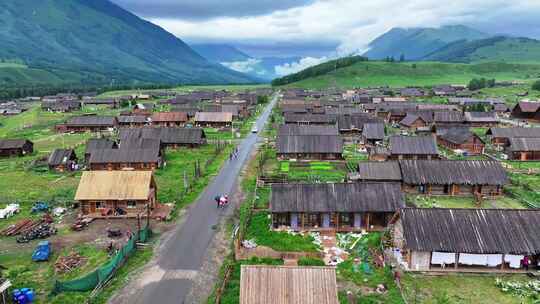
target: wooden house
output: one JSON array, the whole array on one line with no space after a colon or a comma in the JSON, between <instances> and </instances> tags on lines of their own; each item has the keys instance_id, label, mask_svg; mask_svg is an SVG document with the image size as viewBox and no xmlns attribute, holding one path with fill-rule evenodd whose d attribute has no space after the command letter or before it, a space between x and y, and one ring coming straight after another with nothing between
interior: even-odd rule
<instances>
[{"instance_id":1,"label":"wooden house","mask_svg":"<svg viewBox=\"0 0 540 304\"><path fill-rule=\"evenodd\" d=\"M107 217L134 217L147 215L148 209L152 210L155 206L157 201L157 188L153 175L151 171L85 171L82 175L74 200L79 202L81 206L81 211L83 215L94 218Z\"/></svg>"},{"instance_id":2,"label":"wooden house","mask_svg":"<svg viewBox=\"0 0 540 304\"><path fill-rule=\"evenodd\" d=\"M368 157L370 161L384 161L388 159L390 155L389 149L381 145L376 145L374 146L369 146L367 147Z\"/></svg>"},{"instance_id":3,"label":"wooden house","mask_svg":"<svg viewBox=\"0 0 540 304\"><path fill-rule=\"evenodd\" d=\"M438 159L439 155L435 139L431 136L392 136L389 141L390 149L390 154L389 158L394 160L409 159Z\"/></svg>"},{"instance_id":4,"label":"wooden house","mask_svg":"<svg viewBox=\"0 0 540 304\"><path fill-rule=\"evenodd\" d=\"M499 121L495 112L465 112L464 115L464 123L469 126L474 127L489 127L496 126L499 122Z\"/></svg>"},{"instance_id":5,"label":"wooden house","mask_svg":"<svg viewBox=\"0 0 540 304\"><path fill-rule=\"evenodd\" d=\"M428 126L429 122L428 122L420 115L419 115L412 113L408 113L399 123L402 127L414 130L419 128L423 128Z\"/></svg>"},{"instance_id":6,"label":"wooden house","mask_svg":"<svg viewBox=\"0 0 540 304\"><path fill-rule=\"evenodd\" d=\"M536 227L540 224L540 211L536 209L450 209L428 208L406 208L401 210L392 227L393 253L395 257L406 270L427 272L431 271L440 272L529 272L523 265L523 261L526 256L529 260L531 268L539 263L540 245Z\"/></svg>"},{"instance_id":7,"label":"wooden house","mask_svg":"<svg viewBox=\"0 0 540 304\"><path fill-rule=\"evenodd\" d=\"M212 127L216 128L227 127L232 127L233 118L232 113L226 112L197 112L195 116L195 125L203 127Z\"/></svg>"},{"instance_id":8,"label":"wooden house","mask_svg":"<svg viewBox=\"0 0 540 304\"><path fill-rule=\"evenodd\" d=\"M457 125L461 125L463 124L465 119L463 114L462 112L452 111L435 111L434 114L433 123L436 125L440 126Z\"/></svg>"},{"instance_id":9,"label":"wooden house","mask_svg":"<svg viewBox=\"0 0 540 304\"><path fill-rule=\"evenodd\" d=\"M112 108L118 108L120 104L120 103L118 99L112 99L108 98L110 99L87 99L83 101L84 106L90 105L99 106L104 106Z\"/></svg>"},{"instance_id":10,"label":"wooden house","mask_svg":"<svg viewBox=\"0 0 540 304\"><path fill-rule=\"evenodd\" d=\"M339 304L335 267L280 266L258 265L242 265L240 275L240 304L335 304Z\"/></svg>"},{"instance_id":11,"label":"wooden house","mask_svg":"<svg viewBox=\"0 0 540 304\"><path fill-rule=\"evenodd\" d=\"M404 196L398 183L329 183L325 184L273 184L270 203L270 211L272 215L272 226L276 229L286 228L296 231L318 231L327 229L338 231L359 231L363 230L374 231L381 231L386 227L392 217L399 209L404 207Z\"/></svg>"},{"instance_id":12,"label":"wooden house","mask_svg":"<svg viewBox=\"0 0 540 304\"><path fill-rule=\"evenodd\" d=\"M63 112L61 113L76 111L81 109L81 102L77 100L57 100L53 101L43 101L41 104L41 108L43 111L56 112Z\"/></svg>"},{"instance_id":13,"label":"wooden house","mask_svg":"<svg viewBox=\"0 0 540 304\"><path fill-rule=\"evenodd\" d=\"M377 143L375 142L380 142L384 140L385 132L385 128L384 123L366 123L363 127L362 133L362 137L364 144L374 145Z\"/></svg>"},{"instance_id":14,"label":"wooden house","mask_svg":"<svg viewBox=\"0 0 540 304\"><path fill-rule=\"evenodd\" d=\"M139 148L104 149L94 151L91 155L88 163L91 170L150 170L154 170L160 167L162 162L160 151L159 142L157 147L149 148L145 149Z\"/></svg>"},{"instance_id":15,"label":"wooden house","mask_svg":"<svg viewBox=\"0 0 540 304\"><path fill-rule=\"evenodd\" d=\"M502 146L509 146L511 138L540 138L540 128L523 128L514 127L510 128L491 128L487 130L486 135L490 138L493 145Z\"/></svg>"},{"instance_id":16,"label":"wooden house","mask_svg":"<svg viewBox=\"0 0 540 304\"><path fill-rule=\"evenodd\" d=\"M467 152L467 154L474 155L478 155L483 154L484 149L485 145L484 141L477 135L470 131L469 128L450 128L445 130L439 135L437 135L437 143L449 149L454 150L462 150Z\"/></svg>"},{"instance_id":17,"label":"wooden house","mask_svg":"<svg viewBox=\"0 0 540 304\"><path fill-rule=\"evenodd\" d=\"M365 123L384 123L384 120L381 119L369 114L364 113L362 114L343 114L337 115L337 123L339 130L340 134L344 136L361 136Z\"/></svg>"},{"instance_id":18,"label":"wooden house","mask_svg":"<svg viewBox=\"0 0 540 304\"><path fill-rule=\"evenodd\" d=\"M161 127L157 128L145 127L146 128L130 129L122 129L119 133L120 142L136 140L141 138L152 139L159 139L161 144L161 149L170 148L189 147L193 148L201 145L206 144L206 136L204 130L200 128L179 128Z\"/></svg>"},{"instance_id":19,"label":"wooden house","mask_svg":"<svg viewBox=\"0 0 540 304\"><path fill-rule=\"evenodd\" d=\"M116 142L109 139L103 138L92 138L94 139L89 139L86 144L85 155L85 161L87 164L89 160L91 155L94 151L105 149L110 149L117 148L117 144Z\"/></svg>"},{"instance_id":20,"label":"wooden house","mask_svg":"<svg viewBox=\"0 0 540 304\"><path fill-rule=\"evenodd\" d=\"M148 122L147 118L145 116L139 115L121 115L117 117L118 122L118 126L121 127L133 128L137 127L141 127L145 126Z\"/></svg>"},{"instance_id":21,"label":"wooden house","mask_svg":"<svg viewBox=\"0 0 540 304\"><path fill-rule=\"evenodd\" d=\"M495 161L471 160L403 160L399 162L401 169L403 189L406 193L437 195L464 196L472 195L491 196L497 196L502 194L503 186L508 183L508 178L506 172L499 162Z\"/></svg>"},{"instance_id":22,"label":"wooden house","mask_svg":"<svg viewBox=\"0 0 540 304\"><path fill-rule=\"evenodd\" d=\"M0 139L0 157L22 156L33 153L33 144L31 141L24 139Z\"/></svg>"},{"instance_id":23,"label":"wooden house","mask_svg":"<svg viewBox=\"0 0 540 304\"><path fill-rule=\"evenodd\" d=\"M328 160L343 159L343 139L337 135L299 135L291 136L281 135L277 137L276 145L277 151L277 157L280 159L298 159L321 160Z\"/></svg>"},{"instance_id":24,"label":"wooden house","mask_svg":"<svg viewBox=\"0 0 540 304\"><path fill-rule=\"evenodd\" d=\"M513 118L531 121L534 122L540 122L540 102L519 102L512 110L511 115Z\"/></svg>"},{"instance_id":25,"label":"wooden house","mask_svg":"<svg viewBox=\"0 0 540 304\"><path fill-rule=\"evenodd\" d=\"M540 161L540 137L536 138L509 138L509 144L506 148L506 153L509 159L513 160L526 161Z\"/></svg>"},{"instance_id":26,"label":"wooden house","mask_svg":"<svg viewBox=\"0 0 540 304\"><path fill-rule=\"evenodd\" d=\"M133 115L146 116L151 116L155 106L155 105L151 103L138 103L134 105L132 111Z\"/></svg>"},{"instance_id":27,"label":"wooden house","mask_svg":"<svg viewBox=\"0 0 540 304\"><path fill-rule=\"evenodd\" d=\"M61 132L90 132L109 131L114 129L118 125L118 121L116 117L110 116L99 116L89 115L87 116L80 116L72 118L64 124L57 126L57 130Z\"/></svg>"},{"instance_id":28,"label":"wooden house","mask_svg":"<svg viewBox=\"0 0 540 304\"><path fill-rule=\"evenodd\" d=\"M188 116L186 112L159 112L153 114L150 119L153 126L170 127L183 127L188 120Z\"/></svg>"},{"instance_id":29,"label":"wooden house","mask_svg":"<svg viewBox=\"0 0 540 304\"><path fill-rule=\"evenodd\" d=\"M48 159L48 165L50 170L54 170L60 172L70 171L75 170L78 160L76 153L73 149L55 149L50 155Z\"/></svg>"}]
</instances>

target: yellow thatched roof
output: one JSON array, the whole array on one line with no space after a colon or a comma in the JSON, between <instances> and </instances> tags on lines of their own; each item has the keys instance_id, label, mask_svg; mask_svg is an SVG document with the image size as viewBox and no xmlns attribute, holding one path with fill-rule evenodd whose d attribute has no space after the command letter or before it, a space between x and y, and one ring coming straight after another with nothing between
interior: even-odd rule
<instances>
[{"instance_id":1,"label":"yellow thatched roof","mask_svg":"<svg viewBox=\"0 0 540 304\"><path fill-rule=\"evenodd\" d=\"M151 171L85 171L82 175L75 197L76 201L87 200L144 200L148 199L153 178Z\"/></svg>"}]
</instances>

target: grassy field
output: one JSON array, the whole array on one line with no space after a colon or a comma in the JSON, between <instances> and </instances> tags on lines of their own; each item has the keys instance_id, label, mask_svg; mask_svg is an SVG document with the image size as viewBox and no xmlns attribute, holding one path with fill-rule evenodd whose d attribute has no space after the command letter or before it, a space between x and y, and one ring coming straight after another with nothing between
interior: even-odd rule
<instances>
[{"instance_id":1,"label":"grassy field","mask_svg":"<svg viewBox=\"0 0 540 304\"><path fill-rule=\"evenodd\" d=\"M306 79L286 86L317 89L332 87L349 88L387 85L393 87L416 86L431 86L444 83L459 84L466 84L473 78L494 78L498 80L531 79L540 76L540 64L517 64L495 63L469 64L457 64L434 62L397 63L377 62L359 62L354 65L336 70L325 75Z\"/></svg>"},{"instance_id":2,"label":"grassy field","mask_svg":"<svg viewBox=\"0 0 540 304\"><path fill-rule=\"evenodd\" d=\"M463 304L467 303L489 304L493 303L502 304L516 304L533 303L532 300L518 297L514 295L502 292L495 284L497 276L493 275L472 275L450 274L443 276L430 276L411 274L404 274L401 279L405 297L409 303L418 303L433 304L448 303ZM513 276L502 276L501 279L515 281L523 281L528 279L525 275L515 275Z\"/></svg>"}]
</instances>

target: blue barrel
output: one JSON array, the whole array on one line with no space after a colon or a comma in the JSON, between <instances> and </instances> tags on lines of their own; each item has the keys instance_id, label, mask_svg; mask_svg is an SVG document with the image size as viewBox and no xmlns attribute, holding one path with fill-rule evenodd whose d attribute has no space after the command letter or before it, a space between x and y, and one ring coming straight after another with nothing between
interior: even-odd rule
<instances>
[{"instance_id":1,"label":"blue barrel","mask_svg":"<svg viewBox=\"0 0 540 304\"><path fill-rule=\"evenodd\" d=\"M35 297L34 291L31 289L29 290L25 293L25 294L28 300L28 302L33 302L33 301Z\"/></svg>"}]
</instances>

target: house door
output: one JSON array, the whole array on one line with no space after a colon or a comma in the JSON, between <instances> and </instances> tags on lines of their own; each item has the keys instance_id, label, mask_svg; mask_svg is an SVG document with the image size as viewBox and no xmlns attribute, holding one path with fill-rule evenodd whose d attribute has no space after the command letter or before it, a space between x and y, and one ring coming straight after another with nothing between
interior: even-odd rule
<instances>
[{"instance_id":1,"label":"house door","mask_svg":"<svg viewBox=\"0 0 540 304\"><path fill-rule=\"evenodd\" d=\"M354 216L354 227L357 228L361 228L362 226L362 215L359 213L355 213Z\"/></svg>"},{"instance_id":2,"label":"house door","mask_svg":"<svg viewBox=\"0 0 540 304\"><path fill-rule=\"evenodd\" d=\"M330 226L330 214L326 213L324 214L323 215L323 220L322 227L325 228L329 228Z\"/></svg>"},{"instance_id":3,"label":"house door","mask_svg":"<svg viewBox=\"0 0 540 304\"><path fill-rule=\"evenodd\" d=\"M291 228L293 229L297 229L298 227L298 214L296 213L292 213L291 216Z\"/></svg>"}]
</instances>

